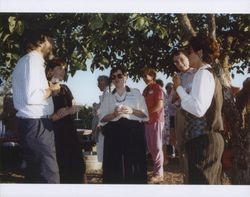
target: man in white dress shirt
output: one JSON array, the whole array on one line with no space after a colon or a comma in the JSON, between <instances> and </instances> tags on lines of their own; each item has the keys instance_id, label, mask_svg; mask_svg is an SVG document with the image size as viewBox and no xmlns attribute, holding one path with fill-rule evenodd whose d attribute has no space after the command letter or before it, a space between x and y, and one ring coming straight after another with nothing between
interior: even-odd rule
<instances>
[{"instance_id":1,"label":"man in white dress shirt","mask_svg":"<svg viewBox=\"0 0 250 197\"><path fill-rule=\"evenodd\" d=\"M59 183L59 172L56 158L56 154L54 140L54 134L50 117L53 112L54 108L51 95L54 91L58 91L59 85L57 84L52 84L49 86L45 73L45 59L49 57L52 53L52 41L47 35L40 33L33 32L29 37L28 48L29 53L24 56L18 61L13 73L13 77L12 81L13 85L13 95L14 105L17 110L17 116L19 120L18 132L19 134L19 140L23 149L24 158L27 162L27 166L25 174L26 182L31 183Z\"/></svg>"}]
</instances>

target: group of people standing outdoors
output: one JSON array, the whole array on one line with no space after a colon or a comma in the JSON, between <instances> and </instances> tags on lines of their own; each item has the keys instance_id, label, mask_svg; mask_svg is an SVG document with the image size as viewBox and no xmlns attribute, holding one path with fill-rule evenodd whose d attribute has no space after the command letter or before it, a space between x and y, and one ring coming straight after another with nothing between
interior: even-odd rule
<instances>
[{"instance_id":1,"label":"group of people standing outdoors","mask_svg":"<svg viewBox=\"0 0 250 197\"><path fill-rule=\"evenodd\" d=\"M23 154L27 165L26 170L26 181L32 183L81 183L85 181L85 164L83 159L81 147L71 115L79 111L79 107L74 103L74 99L68 87L60 82L64 80L67 69L67 65L65 61L59 58L48 59L52 54L52 41L50 37L43 34L34 34L29 38L28 53L19 60L14 70L13 77L13 97L19 123L19 139L23 149ZM93 105L94 118L92 128L97 145L98 159L103 162L103 183L110 184L133 184L158 183L164 180L164 153L163 146L164 130L166 123L164 113L166 113L166 97L163 90L156 82L156 70L147 67L143 71L143 76L146 86L142 94L138 89L127 86L128 73L124 67L117 66L112 68L109 77L101 75L98 79L98 86L103 93L100 97L100 103ZM220 132L223 128L221 109L223 101L221 86L210 65L219 54L219 45L213 40L199 36L190 39L188 50L177 50L173 52L173 61L176 67L180 72L173 76L173 88L168 94L168 104L176 109L175 119L171 118L169 124L171 128L175 127L175 131L169 133L176 139L173 143L177 149L185 176L185 184L221 184L221 174L222 170L221 159L224 147L224 142ZM153 163L153 176L147 177L147 152L151 155ZM111 91L109 87L110 83L114 86Z\"/></svg>"},{"instance_id":2,"label":"group of people standing outdoors","mask_svg":"<svg viewBox=\"0 0 250 197\"><path fill-rule=\"evenodd\" d=\"M34 32L29 38L27 45L27 51L29 52L18 61L13 73L12 85L14 106L17 111L16 115L18 118L18 137L22 150L22 154L26 164L25 173L25 181L28 183L81 183L85 181L85 164L82 155L82 150L71 115L77 112L80 108L74 104L74 99L68 87L60 83L64 80L67 69L67 65L65 61L59 58L55 58L48 60L51 55L52 57L53 42L51 38L45 34ZM44 66L47 59L47 67Z\"/></svg>"},{"instance_id":3,"label":"group of people standing outdoors","mask_svg":"<svg viewBox=\"0 0 250 197\"><path fill-rule=\"evenodd\" d=\"M116 67L112 68L109 78L114 87L112 91L108 92L100 103L99 114L99 126L104 136L103 169L103 183L158 183L164 180L164 145L164 132L166 132L166 124L170 132L170 138L171 144L175 146L178 151L181 165L185 175L184 177L185 183L192 184L221 184L221 176L222 170L221 159L224 148L224 142L220 133L223 129L223 125L221 112L223 103L222 88L210 64L219 56L219 47L216 41L199 36L191 38L188 50L177 50L173 51L173 61L176 67L180 72L173 77L173 84L167 84L168 93L166 97L161 86L157 83L155 70L151 68L145 68L143 71L143 79L147 85L142 94L136 89L126 86L126 82L128 74L123 67ZM147 153L150 153L153 163L153 174L147 178ZM167 120L164 116L164 112L169 114ZM172 108L173 113L167 113Z\"/></svg>"}]
</instances>

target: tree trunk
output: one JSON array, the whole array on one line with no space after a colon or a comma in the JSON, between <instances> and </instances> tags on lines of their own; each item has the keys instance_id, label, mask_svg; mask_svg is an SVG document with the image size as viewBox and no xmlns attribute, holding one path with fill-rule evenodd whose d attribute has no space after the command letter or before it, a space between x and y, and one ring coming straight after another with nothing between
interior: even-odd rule
<instances>
[{"instance_id":1,"label":"tree trunk","mask_svg":"<svg viewBox=\"0 0 250 197\"><path fill-rule=\"evenodd\" d=\"M231 65L229 63L229 57L228 55L224 55L223 59L221 60L222 64L220 66L222 70L221 77L220 76L222 84L227 87L230 88L232 83L232 80L231 75L229 70L231 67ZM223 56L222 54L221 56Z\"/></svg>"},{"instance_id":2,"label":"tree trunk","mask_svg":"<svg viewBox=\"0 0 250 197\"><path fill-rule=\"evenodd\" d=\"M196 36L197 34L195 30L193 28L189 18L188 18L187 14L180 14L179 17L178 17L186 33L187 33L187 37L189 38L193 36Z\"/></svg>"},{"instance_id":3,"label":"tree trunk","mask_svg":"<svg viewBox=\"0 0 250 197\"><path fill-rule=\"evenodd\" d=\"M208 17L209 32L209 37L215 40L216 40L216 26L215 15L213 14L209 14Z\"/></svg>"}]
</instances>

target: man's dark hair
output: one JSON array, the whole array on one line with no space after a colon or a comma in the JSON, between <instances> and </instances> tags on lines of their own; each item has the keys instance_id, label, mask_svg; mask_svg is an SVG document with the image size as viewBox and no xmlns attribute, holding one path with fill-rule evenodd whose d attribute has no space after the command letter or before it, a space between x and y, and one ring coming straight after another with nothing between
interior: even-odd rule
<instances>
[{"instance_id":1,"label":"man's dark hair","mask_svg":"<svg viewBox=\"0 0 250 197\"><path fill-rule=\"evenodd\" d=\"M26 34L24 37L24 41L26 48L27 51L29 51L33 50L37 48L43 43L47 40L48 41L53 45L53 40L50 34L44 31L32 31L32 30L27 33Z\"/></svg>"},{"instance_id":2,"label":"man's dark hair","mask_svg":"<svg viewBox=\"0 0 250 197\"><path fill-rule=\"evenodd\" d=\"M195 52L202 50L203 54L202 60L207 63L210 64L217 58L220 56L220 47L219 43L215 40L209 37L205 36L201 34L197 34L199 35L192 37L189 41L189 52L191 49Z\"/></svg>"},{"instance_id":3,"label":"man's dark hair","mask_svg":"<svg viewBox=\"0 0 250 197\"><path fill-rule=\"evenodd\" d=\"M166 84L165 89L172 88L173 87L173 83L170 82Z\"/></svg>"}]
</instances>

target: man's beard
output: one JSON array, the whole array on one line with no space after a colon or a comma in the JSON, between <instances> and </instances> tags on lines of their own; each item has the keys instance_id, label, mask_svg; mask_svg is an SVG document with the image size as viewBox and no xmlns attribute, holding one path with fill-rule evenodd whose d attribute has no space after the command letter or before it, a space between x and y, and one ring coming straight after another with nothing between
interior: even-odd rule
<instances>
[{"instance_id":1,"label":"man's beard","mask_svg":"<svg viewBox=\"0 0 250 197\"><path fill-rule=\"evenodd\" d=\"M44 55L44 59L47 61L53 59L54 57L53 53L51 51L49 52L45 51L47 52L43 52Z\"/></svg>"}]
</instances>

